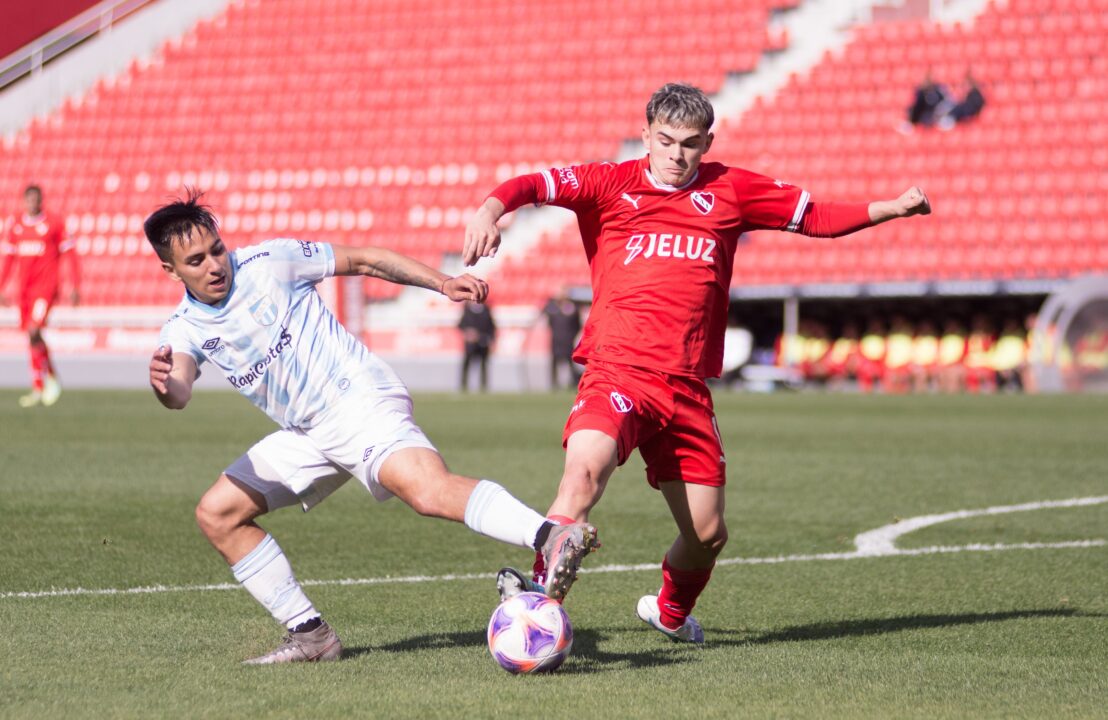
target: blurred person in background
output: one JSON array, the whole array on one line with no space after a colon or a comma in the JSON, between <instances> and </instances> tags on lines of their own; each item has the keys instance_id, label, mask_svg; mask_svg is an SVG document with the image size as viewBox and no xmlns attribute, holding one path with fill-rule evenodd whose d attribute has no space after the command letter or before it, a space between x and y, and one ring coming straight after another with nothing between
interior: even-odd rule
<instances>
[{"instance_id":1,"label":"blurred person in background","mask_svg":"<svg viewBox=\"0 0 1108 720\"><path fill-rule=\"evenodd\" d=\"M943 130L952 130L956 124L966 122L978 116L985 106L985 98L979 86L971 73L967 71L965 78L965 92L961 100L957 101L937 122L938 127Z\"/></svg>"},{"instance_id":2,"label":"blurred person in background","mask_svg":"<svg viewBox=\"0 0 1108 720\"><path fill-rule=\"evenodd\" d=\"M925 319L920 322L912 342L912 354L910 368L914 393L926 393L933 390L939 355L939 341L935 324L932 320Z\"/></svg>"},{"instance_id":3,"label":"blurred person in background","mask_svg":"<svg viewBox=\"0 0 1108 720\"><path fill-rule=\"evenodd\" d=\"M956 319L951 318L946 321L939 343L938 368L939 386L942 393L955 394L962 392L965 386L965 369L964 362L967 348L966 341L966 331L964 325Z\"/></svg>"},{"instance_id":4,"label":"blurred person in background","mask_svg":"<svg viewBox=\"0 0 1108 720\"><path fill-rule=\"evenodd\" d=\"M1038 363L1046 363L1049 355L1047 346L1053 340L1045 337L1045 333L1041 333L1036 330L1038 318L1037 313L1030 313L1025 319L1024 325L1026 336L1026 361L1021 369L1021 382L1025 393L1031 394L1036 393L1038 389L1033 364Z\"/></svg>"},{"instance_id":5,"label":"blurred person in background","mask_svg":"<svg viewBox=\"0 0 1108 720\"><path fill-rule=\"evenodd\" d=\"M905 316L898 314L893 317L886 340L885 369L883 380L883 388L886 393L893 394L902 394L908 392L911 373L911 364L913 352L913 328L910 322Z\"/></svg>"},{"instance_id":6,"label":"blurred person in background","mask_svg":"<svg viewBox=\"0 0 1108 720\"><path fill-rule=\"evenodd\" d=\"M969 334L966 341L966 351L963 363L965 368L965 385L967 392L974 393L992 394L996 388L996 373L993 366L992 349L995 342L995 337L988 319L983 313L973 315Z\"/></svg>"},{"instance_id":7,"label":"blurred person in background","mask_svg":"<svg viewBox=\"0 0 1108 720\"><path fill-rule=\"evenodd\" d=\"M7 305L10 301L3 291L13 273L16 277L21 329L28 335L31 376L31 391L18 399L20 407L28 408L41 404L47 406L53 405L60 398L61 388L43 333L50 312L59 294L63 264L68 264L69 301L75 306L79 301L80 268L73 241L65 238L64 218L43 210L43 194L40 187L30 184L23 193L23 215L10 218L0 246L0 304Z\"/></svg>"},{"instance_id":8,"label":"blurred person in background","mask_svg":"<svg viewBox=\"0 0 1108 720\"><path fill-rule=\"evenodd\" d=\"M581 317L577 304L570 299L567 288L564 288L544 305L542 312L548 323L551 335L550 358L550 390L560 389L560 367L564 365L566 369L567 380L566 387L576 387L580 377L578 367L572 359L573 349L581 329Z\"/></svg>"},{"instance_id":9,"label":"blurred person in background","mask_svg":"<svg viewBox=\"0 0 1108 720\"><path fill-rule=\"evenodd\" d=\"M857 374L860 389L864 392L872 392L876 385L883 378L885 370L885 359L887 350L886 343L885 327L881 320L875 317L869 320L864 334L859 343L859 358Z\"/></svg>"},{"instance_id":10,"label":"blurred person in background","mask_svg":"<svg viewBox=\"0 0 1108 720\"><path fill-rule=\"evenodd\" d=\"M488 392L488 361L497 331L496 325L489 307L482 303L466 301L458 325L463 337L463 357L460 388L463 393L468 391L471 364L476 360L479 370L479 388L481 392Z\"/></svg>"},{"instance_id":11,"label":"blurred person in background","mask_svg":"<svg viewBox=\"0 0 1108 720\"><path fill-rule=\"evenodd\" d=\"M996 375L997 388L1008 390L1023 391L1023 371L1027 362L1027 348L1026 335L1016 318L1010 317L1005 320L1000 334L992 350L992 362Z\"/></svg>"},{"instance_id":12,"label":"blurred person in background","mask_svg":"<svg viewBox=\"0 0 1108 720\"><path fill-rule=\"evenodd\" d=\"M807 327L803 340L803 372L806 380L822 385L826 384L829 374L829 369L827 358L831 345L828 331L826 325L816 320L810 320L805 323Z\"/></svg>"},{"instance_id":13,"label":"blurred person in background","mask_svg":"<svg viewBox=\"0 0 1108 720\"><path fill-rule=\"evenodd\" d=\"M847 382L856 378L857 368L859 360L859 329L857 324L851 320L843 325L842 333L834 340L828 353L827 362L829 377L829 383L834 389L842 388Z\"/></svg>"},{"instance_id":14,"label":"blurred person in background","mask_svg":"<svg viewBox=\"0 0 1108 720\"><path fill-rule=\"evenodd\" d=\"M951 106L950 93L946 87L933 79L930 67L922 84L916 88L913 102L907 112L907 121L898 128L904 133L911 133L915 126L930 127L946 114L947 109Z\"/></svg>"}]
</instances>

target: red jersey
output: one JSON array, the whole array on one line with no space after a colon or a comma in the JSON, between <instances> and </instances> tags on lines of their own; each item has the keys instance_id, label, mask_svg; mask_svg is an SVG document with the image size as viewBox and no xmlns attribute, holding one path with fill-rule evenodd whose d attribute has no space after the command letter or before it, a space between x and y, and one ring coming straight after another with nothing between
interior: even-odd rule
<instances>
[{"instance_id":1,"label":"red jersey","mask_svg":"<svg viewBox=\"0 0 1108 720\"><path fill-rule=\"evenodd\" d=\"M721 372L733 260L740 234L757 229L798 230L810 199L808 192L771 178L711 161L700 164L696 175L680 188L659 183L649 172L648 157L616 164L597 163L543 171L546 188L539 201L575 211L591 271L594 303L573 359L581 362L592 359L659 370L672 374L716 378Z\"/></svg>"},{"instance_id":2,"label":"red jersey","mask_svg":"<svg viewBox=\"0 0 1108 720\"><path fill-rule=\"evenodd\" d=\"M0 253L3 257L3 271L0 275L0 280L6 281L11 270L10 263L14 263L20 295L33 294L42 297L51 297L58 291L60 255L73 249L73 242L65 239L64 220L58 216L43 212L32 218L25 216L9 220L4 244L0 248Z\"/></svg>"}]
</instances>

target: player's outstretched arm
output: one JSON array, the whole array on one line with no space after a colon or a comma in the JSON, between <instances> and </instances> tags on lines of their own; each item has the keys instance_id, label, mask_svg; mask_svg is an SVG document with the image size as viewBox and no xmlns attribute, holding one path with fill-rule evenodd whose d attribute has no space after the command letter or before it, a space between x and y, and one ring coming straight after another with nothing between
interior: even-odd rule
<instances>
[{"instance_id":1,"label":"player's outstretched arm","mask_svg":"<svg viewBox=\"0 0 1108 720\"><path fill-rule=\"evenodd\" d=\"M892 219L908 217L915 215L927 215L931 213L931 206L924 192L918 186L913 186L896 199L885 201L877 201L869 203L869 214L871 223L875 225Z\"/></svg>"},{"instance_id":2,"label":"player's outstretched arm","mask_svg":"<svg viewBox=\"0 0 1108 720\"><path fill-rule=\"evenodd\" d=\"M335 274L341 276L363 275L382 279L393 283L426 288L441 293L456 302L467 300L483 303L488 294L488 285L482 280L468 274L452 277L438 271L414 259L390 250L375 247L359 248L337 245L332 245L335 258Z\"/></svg>"},{"instance_id":3,"label":"player's outstretched arm","mask_svg":"<svg viewBox=\"0 0 1108 720\"><path fill-rule=\"evenodd\" d=\"M174 354L170 346L162 345L153 353L149 366L149 377L151 386L162 405L170 409L183 409L191 398L191 390L197 376L197 367L194 359L186 353Z\"/></svg>"}]
</instances>

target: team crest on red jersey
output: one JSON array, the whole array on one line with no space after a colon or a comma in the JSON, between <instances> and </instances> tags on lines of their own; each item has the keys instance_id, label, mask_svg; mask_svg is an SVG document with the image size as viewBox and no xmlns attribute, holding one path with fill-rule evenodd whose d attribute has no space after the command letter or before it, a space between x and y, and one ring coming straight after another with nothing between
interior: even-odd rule
<instances>
[{"instance_id":1,"label":"team crest on red jersey","mask_svg":"<svg viewBox=\"0 0 1108 720\"><path fill-rule=\"evenodd\" d=\"M610 394L610 400L614 409L623 414L629 413L634 408L632 401L626 396L617 391L612 391Z\"/></svg>"},{"instance_id":2,"label":"team crest on red jersey","mask_svg":"<svg viewBox=\"0 0 1108 720\"><path fill-rule=\"evenodd\" d=\"M714 207L714 194L711 192L693 192L690 197L692 203L699 212L704 215L708 215Z\"/></svg>"}]
</instances>

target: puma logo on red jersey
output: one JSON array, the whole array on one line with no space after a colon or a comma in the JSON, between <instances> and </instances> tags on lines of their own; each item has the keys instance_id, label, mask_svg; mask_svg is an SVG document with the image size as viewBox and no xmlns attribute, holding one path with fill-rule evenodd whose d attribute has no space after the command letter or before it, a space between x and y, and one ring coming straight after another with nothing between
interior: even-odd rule
<instances>
[{"instance_id":1,"label":"puma logo on red jersey","mask_svg":"<svg viewBox=\"0 0 1108 720\"><path fill-rule=\"evenodd\" d=\"M713 253L718 241L711 238L696 237L689 235L648 233L632 235L626 246L628 254L623 265L628 265L641 254L643 258L660 257L693 260L700 260L712 264L715 260Z\"/></svg>"}]
</instances>

